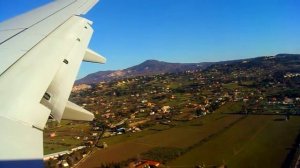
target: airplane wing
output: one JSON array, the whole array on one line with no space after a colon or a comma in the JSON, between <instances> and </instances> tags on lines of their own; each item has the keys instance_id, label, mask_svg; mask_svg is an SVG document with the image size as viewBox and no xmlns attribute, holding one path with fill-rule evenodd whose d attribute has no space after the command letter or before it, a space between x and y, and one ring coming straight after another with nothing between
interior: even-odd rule
<instances>
[{"instance_id":1,"label":"airplane wing","mask_svg":"<svg viewBox=\"0 0 300 168\"><path fill-rule=\"evenodd\" d=\"M86 120L88 121L93 120L94 115L80 107L68 101L70 93L82 60L90 62L104 63L106 58L87 48L93 32L92 22L82 17L81 16L90 10L99 0L56 0L46 5L1 23L0 24L0 136L0 167L43 167L43 130L50 114L58 121L62 119Z\"/></svg>"}]
</instances>

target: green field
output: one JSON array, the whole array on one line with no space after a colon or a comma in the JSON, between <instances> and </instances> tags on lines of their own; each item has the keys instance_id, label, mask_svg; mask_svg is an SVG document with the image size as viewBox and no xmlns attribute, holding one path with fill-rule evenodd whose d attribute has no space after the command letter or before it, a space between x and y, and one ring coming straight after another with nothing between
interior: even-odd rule
<instances>
[{"instance_id":1,"label":"green field","mask_svg":"<svg viewBox=\"0 0 300 168\"><path fill-rule=\"evenodd\" d=\"M236 103L228 103L216 111L214 115L209 115L204 117L189 121L173 121L170 126L166 125L157 124L140 132L134 133L130 133L111 137L107 138L103 138L102 141L105 141L107 144L112 145L119 143L123 143L127 141L131 141L133 140L138 142L142 141L144 143L157 145L161 145L164 143L161 139L166 140L165 145L170 146L174 146L179 145L178 142L179 142L178 137L185 138L185 137L189 138L191 135L195 135L197 139L186 139L185 143L181 143L181 146L188 146L197 142L207 135L213 133L211 132L217 131L227 125L242 117L240 116L231 116L224 114L219 113L224 111L227 112L229 111L236 112L240 110L240 104ZM202 134L205 136L198 136L198 134ZM214 122L220 120L223 122ZM174 137L174 140L173 140L169 137ZM172 140L175 143L171 143Z\"/></svg>"},{"instance_id":2,"label":"green field","mask_svg":"<svg viewBox=\"0 0 300 168\"><path fill-rule=\"evenodd\" d=\"M50 128L45 129L44 134L44 155L51 154L51 153L60 152L65 150L69 150L75 147L82 145L83 140L82 139L83 137L88 135L89 124L86 122L77 122L63 121L58 125L60 126L51 126L51 124L56 124L54 123L50 123ZM56 137L51 138L49 133L53 133L54 131L56 135ZM79 136L81 139L78 140L73 137Z\"/></svg>"},{"instance_id":3,"label":"green field","mask_svg":"<svg viewBox=\"0 0 300 168\"><path fill-rule=\"evenodd\" d=\"M103 150L96 150L78 167L95 167L105 163L120 162L135 158L144 158L162 161L166 165L170 167L192 167L203 164L207 166L215 166L226 165L229 167L281 167L295 140L299 133L300 125L300 117L293 117L288 121L284 121L284 116L260 115L232 115L221 112L238 112L241 107L241 103L228 103L220 108L212 114L189 121L171 121L172 125L165 125L157 124L138 133L130 133L102 139L107 143L109 147Z\"/></svg>"},{"instance_id":4,"label":"green field","mask_svg":"<svg viewBox=\"0 0 300 168\"><path fill-rule=\"evenodd\" d=\"M203 144L199 145L183 155L168 163L169 166L176 166L193 167L196 165L202 164L214 166L218 166L224 164L230 167L281 167L289 151L288 149L292 146L299 132L300 124L300 117L295 117L288 121L280 120L284 117L276 116L248 116L248 117L239 122L227 130Z\"/></svg>"}]
</instances>

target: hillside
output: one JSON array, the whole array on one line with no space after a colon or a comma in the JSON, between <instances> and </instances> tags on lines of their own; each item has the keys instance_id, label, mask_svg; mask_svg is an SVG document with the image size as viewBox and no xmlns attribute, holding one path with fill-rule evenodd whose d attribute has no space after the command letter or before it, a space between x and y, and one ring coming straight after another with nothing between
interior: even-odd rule
<instances>
[{"instance_id":1,"label":"hillside","mask_svg":"<svg viewBox=\"0 0 300 168\"><path fill-rule=\"evenodd\" d=\"M278 54L274 56L266 56L253 58L234 60L215 62L191 63L170 63L161 61L153 60L148 60L140 64L123 70L101 71L94 73L90 74L83 78L76 81L74 85L85 84L95 84L104 81L110 81L114 79L121 79L121 78L152 75L171 73L183 72L189 70L204 70L214 68L225 71L229 69L234 69L234 67L238 69L254 69L259 67L275 69L274 71L280 70L282 72L298 72L298 64L294 65L294 63L299 62L300 54ZM275 66L279 64L281 65L279 67Z\"/></svg>"},{"instance_id":2,"label":"hillside","mask_svg":"<svg viewBox=\"0 0 300 168\"><path fill-rule=\"evenodd\" d=\"M88 146L85 150L80 151L82 156L89 151L95 151L87 159L80 163L78 167L99 167L107 163L114 163L123 168L138 155L140 159L156 160L169 166L174 166L197 165L201 163L218 167L225 164L229 167L243 167L246 162L251 167L293 167L295 158L299 158L298 152L300 120L299 116L300 104L300 55L280 54L280 55L214 63L203 70L199 70L144 76L140 76L100 83L96 85L85 85L75 86L69 100L94 113L96 119L90 125L79 122L63 122L59 125L49 125L44 134L45 151L51 153L61 150L83 145ZM99 133L99 126L106 128L98 145L108 144L108 148L104 150L94 150L93 144L97 143L94 135ZM78 155L68 154L63 158L74 158ZM139 72L138 66L131 69ZM128 151L125 155L119 151ZM157 71L161 70L156 66Z\"/></svg>"},{"instance_id":3,"label":"hillside","mask_svg":"<svg viewBox=\"0 0 300 168\"><path fill-rule=\"evenodd\" d=\"M140 64L123 70L107 71L101 71L94 73L90 74L83 78L76 81L75 85L82 84L93 84L98 83L102 81L109 81L113 79L123 78L127 77L131 77L147 75L153 75L167 73L183 72L183 71L199 69L203 69L207 67L213 63L170 63L161 61L153 60L148 60Z\"/></svg>"}]
</instances>

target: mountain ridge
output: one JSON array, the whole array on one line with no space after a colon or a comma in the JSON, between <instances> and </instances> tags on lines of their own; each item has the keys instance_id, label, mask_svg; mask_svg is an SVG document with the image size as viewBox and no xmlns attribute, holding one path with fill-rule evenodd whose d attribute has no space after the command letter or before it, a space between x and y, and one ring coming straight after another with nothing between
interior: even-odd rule
<instances>
[{"instance_id":1,"label":"mountain ridge","mask_svg":"<svg viewBox=\"0 0 300 168\"><path fill-rule=\"evenodd\" d=\"M287 56L292 57L294 56L299 57L299 54L291 54L281 53L283 54L278 54L274 56L262 56L253 58L249 58L233 60L214 62L189 63L172 63L161 61L155 60L153 59L147 60L137 65L121 70L117 70L99 71L88 75L76 81L74 85L85 84L94 84L105 81L110 81L110 80L123 78L139 76L150 75L154 75L168 73L174 73L181 72L189 70L203 70L209 67L214 65L227 64L237 63L245 61L249 61L262 59L274 57L283 58Z\"/></svg>"},{"instance_id":2,"label":"mountain ridge","mask_svg":"<svg viewBox=\"0 0 300 168\"><path fill-rule=\"evenodd\" d=\"M212 64L212 63L208 62L198 63L172 63L161 61L150 59L152 60L147 60L137 65L121 70L117 70L99 71L88 75L80 79L75 82L75 85L82 84L93 84L98 83L104 81L108 81L114 79L130 77L146 75L151 75L167 73L173 73L180 72L188 70L203 69Z\"/></svg>"}]
</instances>

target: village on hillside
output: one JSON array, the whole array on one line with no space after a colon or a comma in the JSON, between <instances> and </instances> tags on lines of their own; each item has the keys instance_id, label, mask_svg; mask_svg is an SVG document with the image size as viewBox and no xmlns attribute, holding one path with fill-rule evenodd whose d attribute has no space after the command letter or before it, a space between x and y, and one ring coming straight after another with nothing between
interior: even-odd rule
<instances>
[{"instance_id":1,"label":"village on hillside","mask_svg":"<svg viewBox=\"0 0 300 168\"><path fill-rule=\"evenodd\" d=\"M91 123L65 121L58 123L49 119L44 135L45 152L49 155L45 159L45 165L49 167L57 166L64 167L71 167L80 163L86 157L97 150L104 150L117 143L116 137L141 135L145 132L163 127L163 130L174 129L182 122L192 122L197 121L205 123L211 115L219 115L220 120L229 116L240 117L227 126L228 128L248 116L280 116L283 121L289 122L291 116L296 116L300 114L300 56L284 56L261 57L253 59L212 65L205 69L196 69L173 73L166 73L154 75L143 75L100 82L96 84L81 84L74 87L69 100L94 113L96 120ZM189 152L195 143L190 145L177 155L167 159L158 160L154 157L146 157L141 159L161 164L171 164L176 158ZM129 158L118 164L129 166L133 160ZM297 159L293 155L291 162L296 165ZM102 163L103 168L110 165Z\"/></svg>"}]
</instances>

